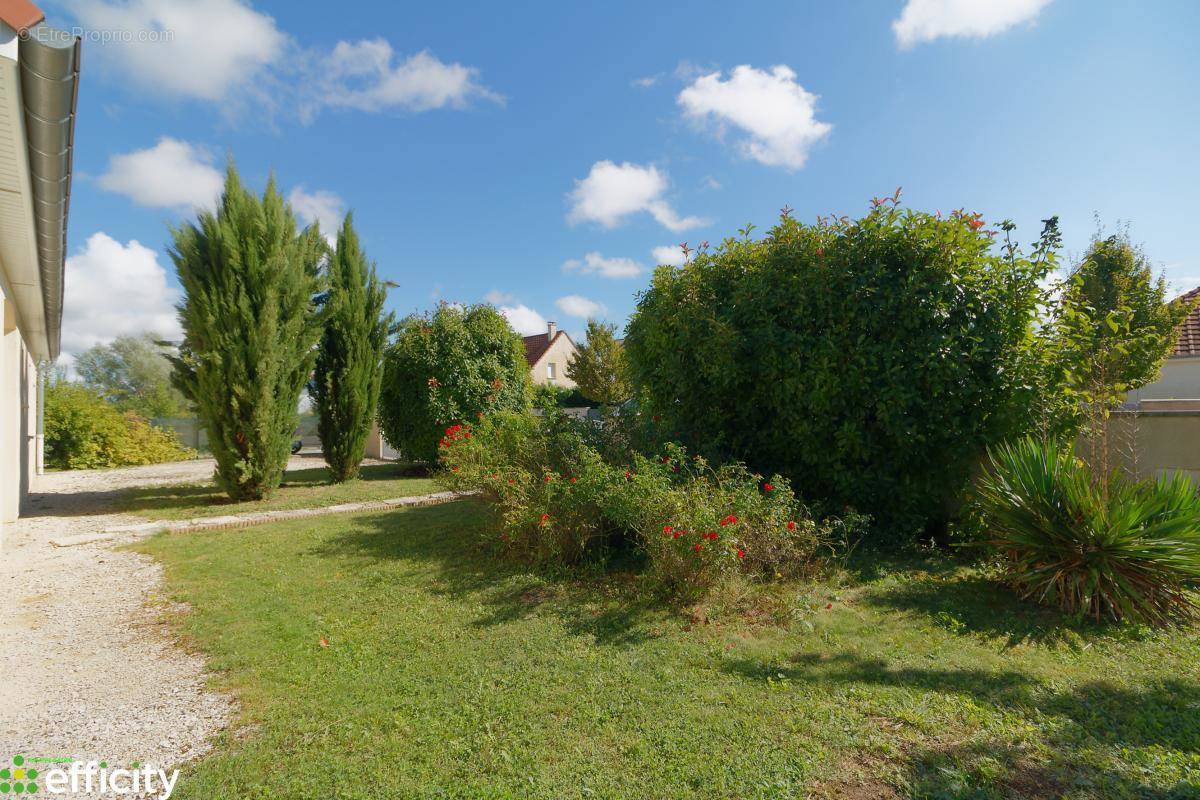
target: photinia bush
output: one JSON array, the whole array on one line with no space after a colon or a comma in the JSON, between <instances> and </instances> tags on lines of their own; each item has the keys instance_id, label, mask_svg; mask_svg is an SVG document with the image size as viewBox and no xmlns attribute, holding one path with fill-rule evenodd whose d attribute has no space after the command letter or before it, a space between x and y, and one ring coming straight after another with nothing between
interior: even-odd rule
<instances>
[{"instance_id":1,"label":"photinia bush","mask_svg":"<svg viewBox=\"0 0 1200 800\"><path fill-rule=\"evenodd\" d=\"M715 460L740 459L755 469L787 475L809 500L834 508L851 505L905 536L936 527L950 515L987 445L1028 429L1042 371L1042 349L1034 332L1039 303L1045 298L1039 282L1053 266L1058 239L1055 219L1049 220L1035 251L1027 258L1012 243L995 250L992 230L977 213L957 212L945 216L900 209L897 196L878 200L863 219L821 218L814 224L801 224L786 211L764 238L729 238L713 250L703 247L682 267L659 266L630 323L625 343L630 370L647 412L661 419L663 431Z\"/></svg>"}]
</instances>

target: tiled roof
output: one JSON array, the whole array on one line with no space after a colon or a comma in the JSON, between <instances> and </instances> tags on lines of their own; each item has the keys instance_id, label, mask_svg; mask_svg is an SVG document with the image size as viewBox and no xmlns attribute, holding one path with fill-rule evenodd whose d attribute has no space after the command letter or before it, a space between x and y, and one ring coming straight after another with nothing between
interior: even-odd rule
<instances>
[{"instance_id":1,"label":"tiled roof","mask_svg":"<svg viewBox=\"0 0 1200 800\"><path fill-rule=\"evenodd\" d=\"M44 19L44 14L37 6L27 0L0 0L0 19L19 32L35 26Z\"/></svg>"},{"instance_id":2,"label":"tiled roof","mask_svg":"<svg viewBox=\"0 0 1200 800\"><path fill-rule=\"evenodd\" d=\"M1200 301L1200 287L1182 295L1177 301L1188 302L1195 304L1190 313L1179 326L1179 337L1171 355L1176 357L1181 356L1200 356Z\"/></svg>"},{"instance_id":3,"label":"tiled roof","mask_svg":"<svg viewBox=\"0 0 1200 800\"><path fill-rule=\"evenodd\" d=\"M525 352L528 365L531 367L535 365L545 352L549 349L550 343L548 332L524 337Z\"/></svg>"}]
</instances>

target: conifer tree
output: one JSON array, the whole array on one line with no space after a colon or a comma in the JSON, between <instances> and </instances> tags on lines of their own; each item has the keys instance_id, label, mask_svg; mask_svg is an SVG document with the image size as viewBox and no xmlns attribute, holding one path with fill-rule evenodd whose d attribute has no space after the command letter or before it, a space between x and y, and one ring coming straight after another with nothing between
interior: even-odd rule
<instances>
[{"instance_id":1,"label":"conifer tree","mask_svg":"<svg viewBox=\"0 0 1200 800\"><path fill-rule=\"evenodd\" d=\"M341 482L357 477L368 434L375 418L382 372L382 356L393 317L383 314L386 290L361 248L348 213L337 236L336 247L329 261L324 309L325 322L309 392L319 416L318 431L332 480Z\"/></svg>"},{"instance_id":2,"label":"conifer tree","mask_svg":"<svg viewBox=\"0 0 1200 800\"><path fill-rule=\"evenodd\" d=\"M298 233L294 215L271 178L261 199L243 186L232 163L228 167L223 192L215 212L201 211L196 221L172 229L173 244L169 252L186 295L178 307L184 338L175 362L174 383L195 405L217 463L215 481L235 501L266 498L280 484L298 420L298 400L313 367L321 324L314 300L320 289L319 265L325 248L316 225Z\"/></svg>"}]
</instances>

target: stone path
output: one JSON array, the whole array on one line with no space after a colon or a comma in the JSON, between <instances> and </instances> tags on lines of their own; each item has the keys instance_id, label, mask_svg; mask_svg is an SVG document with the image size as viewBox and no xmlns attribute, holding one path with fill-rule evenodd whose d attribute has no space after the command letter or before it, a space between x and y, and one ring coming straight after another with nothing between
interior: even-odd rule
<instances>
[{"instance_id":1,"label":"stone path","mask_svg":"<svg viewBox=\"0 0 1200 800\"><path fill-rule=\"evenodd\" d=\"M157 528L133 516L108 513L114 495L125 488L206 481L213 472L212 459L114 470L49 473L36 479L23 519L5 528L0 547L0 759L7 768L12 755L104 761L127 765L136 761L170 768L206 753L213 736L228 724L233 714L232 700L207 690L204 660L182 648L165 617L172 610L158 593L162 569L150 556L114 549ZM272 519L209 518L201 523L230 527ZM288 469L301 469L321 463L310 456L294 456ZM421 497L367 505L415 504ZM66 539L76 546L53 546Z\"/></svg>"}]
</instances>

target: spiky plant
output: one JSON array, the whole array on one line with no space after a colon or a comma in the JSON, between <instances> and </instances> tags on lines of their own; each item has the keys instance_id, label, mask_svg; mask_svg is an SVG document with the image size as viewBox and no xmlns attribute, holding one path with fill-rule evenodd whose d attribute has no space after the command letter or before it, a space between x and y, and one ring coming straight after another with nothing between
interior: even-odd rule
<instances>
[{"instance_id":1,"label":"spiky plant","mask_svg":"<svg viewBox=\"0 0 1200 800\"><path fill-rule=\"evenodd\" d=\"M1096 486L1090 471L1066 446L1024 439L991 449L990 468L978 482L979 501L990 529L990 544L1002 558L1007 580L1021 596L1060 608L1067 613L1147 623L1158 626L1195 619L1200 608L1194 591L1200 586L1200 496L1192 482L1182 475L1150 481L1134 481L1122 473L1112 474L1107 500Z\"/></svg>"},{"instance_id":2,"label":"spiky plant","mask_svg":"<svg viewBox=\"0 0 1200 800\"><path fill-rule=\"evenodd\" d=\"M169 251L185 293L178 309L184 336L174 375L176 384L195 405L217 463L215 481L233 500L258 500L270 494L281 482L298 416L298 400L313 366L321 322L313 301L320 288L319 265L324 246L316 226L299 232L291 210L271 179L261 199L243 186L232 163L227 170L224 189L215 212L201 212L196 221L172 229L173 245Z\"/></svg>"},{"instance_id":3,"label":"spiky plant","mask_svg":"<svg viewBox=\"0 0 1200 800\"><path fill-rule=\"evenodd\" d=\"M327 269L328 286L325 298L325 322L309 391L319 416L318 431L333 483L356 478L365 450L366 438L375 419L382 371L382 356L393 317L382 313L387 291L360 247L350 214L346 215Z\"/></svg>"}]
</instances>

